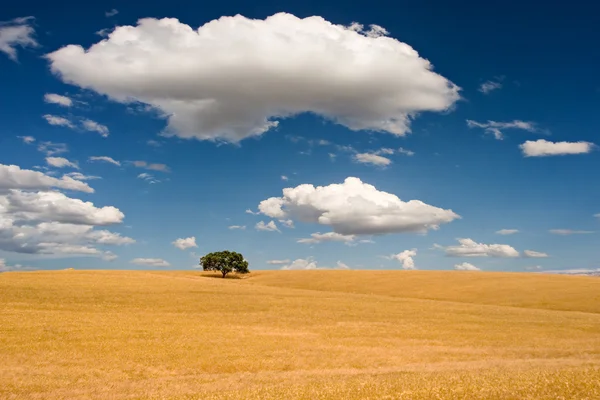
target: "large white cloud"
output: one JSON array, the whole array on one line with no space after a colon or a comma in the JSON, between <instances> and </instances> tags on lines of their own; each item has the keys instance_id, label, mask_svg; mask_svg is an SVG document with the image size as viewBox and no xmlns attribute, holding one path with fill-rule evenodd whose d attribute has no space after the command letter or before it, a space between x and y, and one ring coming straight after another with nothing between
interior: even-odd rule
<instances>
[{"instance_id":1,"label":"large white cloud","mask_svg":"<svg viewBox=\"0 0 600 400\"><path fill-rule=\"evenodd\" d=\"M424 233L431 229L438 229L441 224L448 223L460 217L452 211L435 207L418 200L403 201L395 195L378 190L373 186L362 182L359 178L349 177L343 183L316 187L309 184L303 184L296 187L283 189L283 196L270 198L263 201L258 206L260 213L279 219L290 218L310 223L317 223L331 227L334 232L344 235L379 234L402 232Z\"/></svg>"},{"instance_id":2,"label":"large white cloud","mask_svg":"<svg viewBox=\"0 0 600 400\"><path fill-rule=\"evenodd\" d=\"M519 252L509 245L503 244L488 244L478 243L471 239L466 238L457 239L460 245L443 247L444 246L435 245L436 248L440 248L445 250L446 255L456 257L519 257Z\"/></svg>"},{"instance_id":3,"label":"large white cloud","mask_svg":"<svg viewBox=\"0 0 600 400\"><path fill-rule=\"evenodd\" d=\"M68 176L64 176L61 178L56 178L37 171L22 169L18 166L14 165L8 165L0 164L0 193L9 189L38 190L47 190L52 188L56 188L93 193L94 191L87 183L76 180Z\"/></svg>"},{"instance_id":4,"label":"large white cloud","mask_svg":"<svg viewBox=\"0 0 600 400\"><path fill-rule=\"evenodd\" d=\"M30 25L34 18L30 16L26 17L16 18L10 21L0 22L0 51L6 54L12 61L17 61L17 52L16 47L37 47L38 44L34 37L34 28Z\"/></svg>"},{"instance_id":5,"label":"large white cloud","mask_svg":"<svg viewBox=\"0 0 600 400\"><path fill-rule=\"evenodd\" d=\"M536 141L527 141L519 146L523 153L527 157L539 157L550 156L569 155L590 153L597 146L590 142L581 141L577 142L553 142L541 139Z\"/></svg>"},{"instance_id":6,"label":"large white cloud","mask_svg":"<svg viewBox=\"0 0 600 400\"><path fill-rule=\"evenodd\" d=\"M447 111L459 98L459 88L447 79L433 71L432 64L408 45L385 35L386 30L373 25L367 33L356 23L348 27L333 24L318 16L301 19L286 13L278 13L263 20L246 18L240 15L219 18L195 29L172 18L157 19L149 18L139 19L137 26L118 26L106 38L86 49L79 45L69 45L47 55L51 63L51 70L66 82L104 94L119 102L143 102L155 108L169 120L166 133L184 138L219 139L236 142L248 137L259 135L278 125L276 119L304 112L312 112L355 130L377 130L401 136L410 131L410 120L421 111Z\"/></svg>"},{"instance_id":7,"label":"large white cloud","mask_svg":"<svg viewBox=\"0 0 600 400\"><path fill-rule=\"evenodd\" d=\"M111 206L95 207L93 203L71 198L59 192L26 192L12 189L8 194L0 197L0 209L4 214L13 216L17 219L27 221L54 221L62 223L101 226L121 223L125 215L118 208Z\"/></svg>"}]
</instances>

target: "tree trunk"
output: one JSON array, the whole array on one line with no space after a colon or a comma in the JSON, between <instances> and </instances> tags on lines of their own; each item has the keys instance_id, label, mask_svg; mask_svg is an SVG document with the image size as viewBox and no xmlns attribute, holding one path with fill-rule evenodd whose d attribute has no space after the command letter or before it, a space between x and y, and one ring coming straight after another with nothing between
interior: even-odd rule
<instances>
[{"instance_id":1,"label":"tree trunk","mask_svg":"<svg viewBox=\"0 0 600 400\"><path fill-rule=\"evenodd\" d=\"M222 278L226 278L225 277L227 273L228 272L223 271L225 272L222 272Z\"/></svg>"}]
</instances>

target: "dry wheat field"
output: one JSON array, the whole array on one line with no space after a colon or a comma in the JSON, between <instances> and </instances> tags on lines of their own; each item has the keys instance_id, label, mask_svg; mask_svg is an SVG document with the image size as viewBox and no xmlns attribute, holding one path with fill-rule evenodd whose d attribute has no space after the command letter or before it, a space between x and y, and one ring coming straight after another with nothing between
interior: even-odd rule
<instances>
[{"instance_id":1,"label":"dry wheat field","mask_svg":"<svg viewBox=\"0 0 600 400\"><path fill-rule=\"evenodd\" d=\"M0 399L600 399L600 278L512 273L405 271L258 271L238 279L221 279L201 272L121 271L47 271L0 274Z\"/></svg>"}]
</instances>

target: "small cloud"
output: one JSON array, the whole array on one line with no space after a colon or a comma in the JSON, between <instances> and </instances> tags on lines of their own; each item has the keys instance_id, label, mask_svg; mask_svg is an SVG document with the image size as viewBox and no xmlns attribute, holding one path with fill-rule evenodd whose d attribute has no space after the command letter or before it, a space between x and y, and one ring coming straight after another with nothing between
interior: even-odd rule
<instances>
[{"instance_id":1,"label":"small cloud","mask_svg":"<svg viewBox=\"0 0 600 400\"><path fill-rule=\"evenodd\" d=\"M519 230L515 229L502 229L495 232L496 234L505 235L510 235L514 234L519 233Z\"/></svg>"},{"instance_id":2,"label":"small cloud","mask_svg":"<svg viewBox=\"0 0 600 400\"><path fill-rule=\"evenodd\" d=\"M527 141L519 146L522 152L525 157L542 157L549 156L572 155L589 153L597 147L594 143L582 141L576 142L553 142L541 139L536 141Z\"/></svg>"},{"instance_id":3,"label":"small cloud","mask_svg":"<svg viewBox=\"0 0 600 400\"><path fill-rule=\"evenodd\" d=\"M292 229L295 228L293 220L289 219L288 220L284 220L280 219L281 220L278 220L284 227Z\"/></svg>"},{"instance_id":4,"label":"small cloud","mask_svg":"<svg viewBox=\"0 0 600 400\"><path fill-rule=\"evenodd\" d=\"M159 147L162 146L162 143L156 140L152 140L152 139L146 142L147 145L155 147Z\"/></svg>"},{"instance_id":5,"label":"small cloud","mask_svg":"<svg viewBox=\"0 0 600 400\"><path fill-rule=\"evenodd\" d=\"M393 162L388 158L378 155L374 153L358 153L353 156L354 161L359 163L366 164L383 167L390 165Z\"/></svg>"},{"instance_id":6,"label":"small cloud","mask_svg":"<svg viewBox=\"0 0 600 400\"><path fill-rule=\"evenodd\" d=\"M148 173L142 173L137 176L138 179L141 179L151 184L153 184L160 183L161 181L157 179L152 175Z\"/></svg>"},{"instance_id":7,"label":"small cloud","mask_svg":"<svg viewBox=\"0 0 600 400\"><path fill-rule=\"evenodd\" d=\"M172 242L173 245L181 250L185 250L189 248L198 247L196 243L196 239L193 235L192 237L184 238L179 238Z\"/></svg>"},{"instance_id":8,"label":"small cloud","mask_svg":"<svg viewBox=\"0 0 600 400\"><path fill-rule=\"evenodd\" d=\"M306 259L297 259L292 262L292 263L285 265L280 269L285 270L308 270L317 269L317 264L312 257L310 257Z\"/></svg>"},{"instance_id":9,"label":"small cloud","mask_svg":"<svg viewBox=\"0 0 600 400\"><path fill-rule=\"evenodd\" d=\"M247 209L246 208L245 213L253 215L257 215L261 213L257 212L255 212L249 209Z\"/></svg>"},{"instance_id":10,"label":"small cloud","mask_svg":"<svg viewBox=\"0 0 600 400\"><path fill-rule=\"evenodd\" d=\"M106 126L89 119L85 119L83 120L82 121L82 126L85 130L98 133L103 137L108 137L109 135L109 130Z\"/></svg>"},{"instance_id":11,"label":"small cloud","mask_svg":"<svg viewBox=\"0 0 600 400\"><path fill-rule=\"evenodd\" d=\"M413 249L407 250L401 252L397 254L393 254L385 258L392 260L396 260L402 263L403 269L410 270L415 269L415 265L413 257L417 257L417 249Z\"/></svg>"},{"instance_id":12,"label":"small cloud","mask_svg":"<svg viewBox=\"0 0 600 400\"><path fill-rule=\"evenodd\" d=\"M275 231L280 232L274 221L270 221L269 223L265 224L264 221L260 221L255 225L255 229L259 231Z\"/></svg>"},{"instance_id":13,"label":"small cloud","mask_svg":"<svg viewBox=\"0 0 600 400\"><path fill-rule=\"evenodd\" d=\"M79 169L79 167L76 163L72 162L65 158L61 157L47 157L46 160L47 164L53 167L58 168L62 168L69 167L77 169Z\"/></svg>"},{"instance_id":14,"label":"small cloud","mask_svg":"<svg viewBox=\"0 0 600 400\"><path fill-rule=\"evenodd\" d=\"M228 229L233 230L245 230L246 228L246 226L245 225L241 226L243 225L232 225L228 227Z\"/></svg>"},{"instance_id":15,"label":"small cloud","mask_svg":"<svg viewBox=\"0 0 600 400\"><path fill-rule=\"evenodd\" d=\"M472 264L465 262L462 263L453 265L455 270L466 271L480 271L480 268L477 267Z\"/></svg>"},{"instance_id":16,"label":"small cloud","mask_svg":"<svg viewBox=\"0 0 600 400\"><path fill-rule=\"evenodd\" d=\"M93 162L97 161L110 163L115 165L119 166L122 164L118 161L117 161L110 157L106 156L90 156L88 160L89 162Z\"/></svg>"},{"instance_id":17,"label":"small cloud","mask_svg":"<svg viewBox=\"0 0 600 400\"><path fill-rule=\"evenodd\" d=\"M524 257L529 258L545 258L549 257L548 254L542 252L538 252L530 250L525 250L524 253Z\"/></svg>"},{"instance_id":18,"label":"small cloud","mask_svg":"<svg viewBox=\"0 0 600 400\"><path fill-rule=\"evenodd\" d=\"M105 16L108 17L112 17L118 14L120 12L116 9L112 9L112 10L105 12Z\"/></svg>"},{"instance_id":19,"label":"small cloud","mask_svg":"<svg viewBox=\"0 0 600 400\"><path fill-rule=\"evenodd\" d=\"M73 129L75 129L75 125L68 119L63 117L47 114L46 114L42 116L48 123L49 124L55 126L62 126L67 127Z\"/></svg>"},{"instance_id":20,"label":"small cloud","mask_svg":"<svg viewBox=\"0 0 600 400\"><path fill-rule=\"evenodd\" d=\"M271 260L267 261L267 264L274 265L282 265L289 264L290 262L289 258L284 260Z\"/></svg>"},{"instance_id":21,"label":"small cloud","mask_svg":"<svg viewBox=\"0 0 600 400\"><path fill-rule=\"evenodd\" d=\"M297 240L297 243L310 244L316 244L324 242L335 242L350 243L355 240L355 235L345 235L334 232L329 232L323 233L318 232L311 234L311 238L305 238Z\"/></svg>"},{"instance_id":22,"label":"small cloud","mask_svg":"<svg viewBox=\"0 0 600 400\"><path fill-rule=\"evenodd\" d=\"M20 139L26 144L30 144L36 141L36 139L34 137L30 136L18 136L16 137Z\"/></svg>"},{"instance_id":23,"label":"small cloud","mask_svg":"<svg viewBox=\"0 0 600 400\"><path fill-rule=\"evenodd\" d=\"M564 229L552 229L548 231L553 234L560 235L565 235L584 234L590 234L595 232L593 231L578 230Z\"/></svg>"},{"instance_id":24,"label":"small cloud","mask_svg":"<svg viewBox=\"0 0 600 400\"><path fill-rule=\"evenodd\" d=\"M287 176L283 175L282 174L281 179L284 181L288 181L289 179Z\"/></svg>"},{"instance_id":25,"label":"small cloud","mask_svg":"<svg viewBox=\"0 0 600 400\"><path fill-rule=\"evenodd\" d=\"M16 47L26 48L27 47L38 47L39 45L34 37L35 31L31 24L35 18L31 16L16 18L10 21L0 22L0 52L4 53L13 61L17 62L18 60Z\"/></svg>"},{"instance_id":26,"label":"small cloud","mask_svg":"<svg viewBox=\"0 0 600 400\"><path fill-rule=\"evenodd\" d=\"M158 258L136 258L132 260L131 259L130 263L138 265L150 266L155 267L169 267L170 263L162 259Z\"/></svg>"},{"instance_id":27,"label":"small cloud","mask_svg":"<svg viewBox=\"0 0 600 400\"><path fill-rule=\"evenodd\" d=\"M515 120L508 122L500 122L488 120L487 122L483 123L471 120L466 120L468 128L483 128L485 133L491 134L498 140L502 140L504 137L502 130L509 129L515 129L524 130L530 132L541 132L537 126L534 122L523 121L519 120Z\"/></svg>"},{"instance_id":28,"label":"small cloud","mask_svg":"<svg viewBox=\"0 0 600 400\"><path fill-rule=\"evenodd\" d=\"M134 161L132 162L135 167L151 170L163 172L170 172L170 168L167 165L163 164L153 163L149 163L145 161Z\"/></svg>"},{"instance_id":29,"label":"small cloud","mask_svg":"<svg viewBox=\"0 0 600 400\"><path fill-rule=\"evenodd\" d=\"M482 93L487 94L488 94L495 90L500 90L498 89L502 88L502 83L503 77L499 77L494 80L489 80L481 84L478 90Z\"/></svg>"},{"instance_id":30,"label":"small cloud","mask_svg":"<svg viewBox=\"0 0 600 400\"><path fill-rule=\"evenodd\" d=\"M73 179L78 180L84 181L87 180L101 179L101 177L97 176L88 176L83 174L79 172L71 172L64 175L67 176Z\"/></svg>"},{"instance_id":31,"label":"small cloud","mask_svg":"<svg viewBox=\"0 0 600 400\"><path fill-rule=\"evenodd\" d=\"M66 107L71 107L73 104L73 102L69 97L61 95L50 93L46 93L44 96L44 101L47 103L55 104Z\"/></svg>"},{"instance_id":32,"label":"small cloud","mask_svg":"<svg viewBox=\"0 0 600 400\"><path fill-rule=\"evenodd\" d=\"M438 249L443 249L447 256L456 257L493 257L506 258L517 257L519 256L519 252L511 246L504 244L488 244L478 243L469 238L458 238L459 245L451 246L446 246L446 247L435 244L434 243L433 248Z\"/></svg>"},{"instance_id":33,"label":"small cloud","mask_svg":"<svg viewBox=\"0 0 600 400\"><path fill-rule=\"evenodd\" d=\"M397 152L401 154L404 154L408 156L412 156L416 153L415 152L408 150L405 149L401 147L399 148L398 148Z\"/></svg>"},{"instance_id":34,"label":"small cloud","mask_svg":"<svg viewBox=\"0 0 600 400\"><path fill-rule=\"evenodd\" d=\"M41 152L46 153L47 156L51 156L60 154L68 152L68 148L66 144L62 143L56 143L47 141L45 142L40 142L37 149Z\"/></svg>"}]
</instances>

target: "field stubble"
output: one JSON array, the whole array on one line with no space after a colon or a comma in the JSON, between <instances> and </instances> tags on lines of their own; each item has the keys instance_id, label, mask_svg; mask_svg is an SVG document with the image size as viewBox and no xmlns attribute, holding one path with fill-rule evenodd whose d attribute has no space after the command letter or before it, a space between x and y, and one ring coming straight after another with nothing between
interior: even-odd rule
<instances>
[{"instance_id":1,"label":"field stubble","mask_svg":"<svg viewBox=\"0 0 600 400\"><path fill-rule=\"evenodd\" d=\"M0 399L105 399L116 398L147 399L354 399L600 399L600 278L522 274L404 271L259 271L241 279L212 279L198 272L118 271L56 271L27 273L3 273L0 280Z\"/></svg>"}]
</instances>

